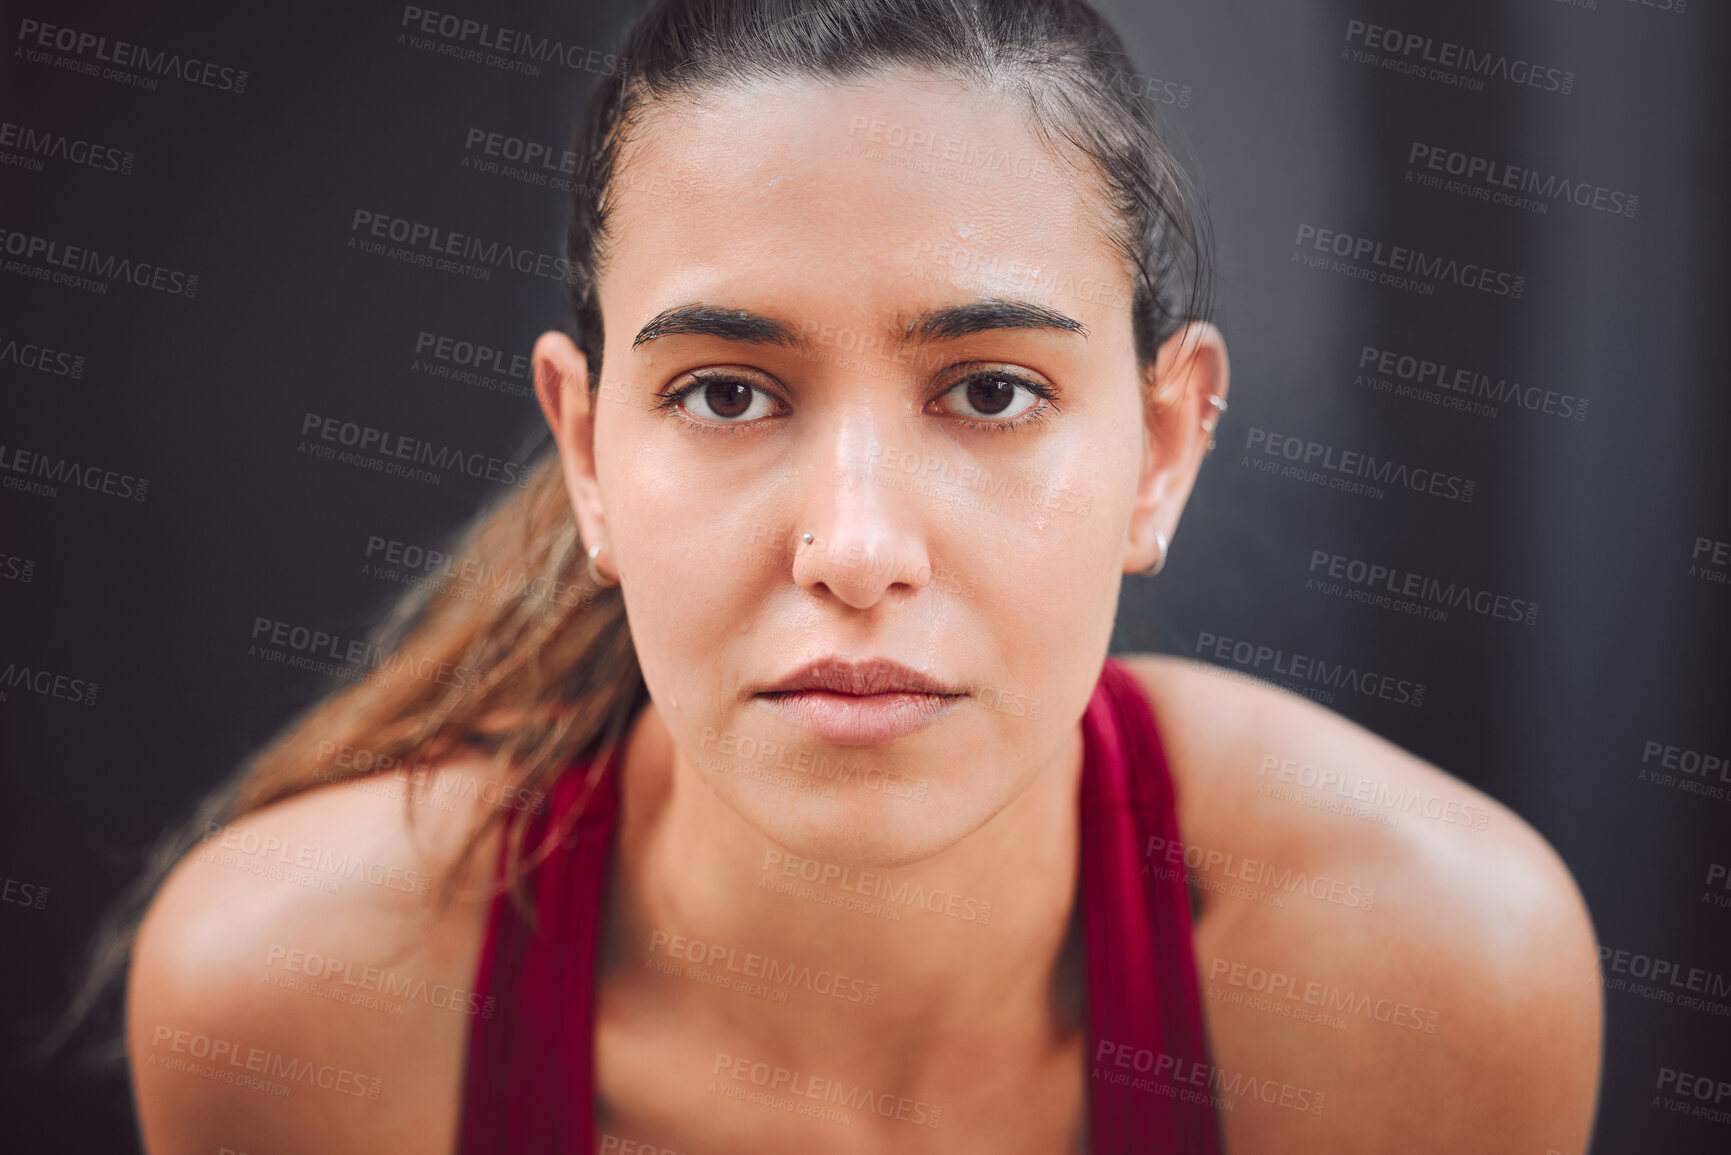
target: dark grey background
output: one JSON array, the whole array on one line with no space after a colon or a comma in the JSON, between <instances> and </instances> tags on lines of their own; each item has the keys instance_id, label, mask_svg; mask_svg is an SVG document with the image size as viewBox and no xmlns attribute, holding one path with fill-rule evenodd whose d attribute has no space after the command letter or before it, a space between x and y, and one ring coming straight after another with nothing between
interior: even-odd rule
<instances>
[{"instance_id":1,"label":"dark grey background","mask_svg":"<svg viewBox=\"0 0 1731 1155\"><path fill-rule=\"evenodd\" d=\"M1731 587L1688 574L1695 539L1731 540L1727 477L1726 19L1722 6L1695 0L1681 13L1632 0L1408 5L1189 1L1110 4L1162 114L1191 147L1219 237L1223 322L1233 357L1232 405L1161 578L1127 580L1114 648L1194 654L1205 632L1392 673L1427 686L1422 708L1338 693L1332 707L1508 802L1558 847L1584 888L1602 945L1731 976L1731 910L1706 900L1708 867L1731 862L1731 803L1638 779L1647 741L1731 755L1725 662ZM198 274L191 300L117 283L103 296L0 271L0 337L84 357L77 379L0 361L0 443L149 478L143 503L66 487L53 499L0 489L0 669L13 662L100 683L91 706L12 689L0 703L0 750L7 786L0 873L50 892L43 910L0 902L0 976L10 1044L36 1036L62 1000L92 924L157 832L323 687L318 677L246 656L257 616L359 636L400 588L361 573L369 536L435 546L498 488L453 474L434 487L315 460L296 451L304 412L325 413L508 458L526 458L540 425L531 398L413 372L415 335L424 330L518 352L565 315L560 283L499 269L485 284L361 254L346 247L356 208L388 213L560 253L564 195L462 167L467 131L480 127L563 148L592 74L551 65L529 78L399 45L401 6L41 3L4 5L0 119L132 152L127 175L46 159L41 171L0 163L0 226ZM1725 1151L1731 1129L1653 1105L1661 1066L1731 1080L1731 1019L1608 990L1605 1069L1595 1151ZM135 1146L125 1083L10 1065L3 1126L33 1149L115 1151ZM1470 505L1396 489L1375 500L1260 473L1243 463L1250 428L1297 435L1475 479ZM1292 263L1301 222L1525 274L1519 301L1444 284L1425 297ZM44 65L17 54L20 19L38 19L247 69L242 95L165 78L152 93ZM1353 383L1366 344L1457 364L1590 401L1584 422L1510 408L1478 418ZM1537 601L1533 626L1461 613L1434 623L1305 590L1316 549ZM1421 187L1404 179L1417 140L1639 195L1633 219L1558 202L1541 216ZM1573 71L1568 96L1493 80L1477 93L1342 58L1352 18ZM627 5L453 2L432 7L605 49L628 14Z\"/></svg>"}]
</instances>

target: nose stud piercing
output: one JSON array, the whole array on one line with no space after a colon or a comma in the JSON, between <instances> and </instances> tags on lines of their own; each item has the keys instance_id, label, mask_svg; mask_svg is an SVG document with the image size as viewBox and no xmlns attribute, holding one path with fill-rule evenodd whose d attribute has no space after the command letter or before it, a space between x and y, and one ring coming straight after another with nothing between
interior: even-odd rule
<instances>
[{"instance_id":1,"label":"nose stud piercing","mask_svg":"<svg viewBox=\"0 0 1731 1155\"><path fill-rule=\"evenodd\" d=\"M803 535L802 540L804 544L810 544L814 539L814 535L808 532Z\"/></svg>"}]
</instances>

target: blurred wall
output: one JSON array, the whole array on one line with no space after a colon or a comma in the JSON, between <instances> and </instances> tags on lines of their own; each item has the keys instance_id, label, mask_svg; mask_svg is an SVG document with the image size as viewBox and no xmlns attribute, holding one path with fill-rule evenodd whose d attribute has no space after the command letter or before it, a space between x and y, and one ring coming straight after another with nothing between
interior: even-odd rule
<instances>
[{"instance_id":1,"label":"blurred wall","mask_svg":"<svg viewBox=\"0 0 1731 1155\"><path fill-rule=\"evenodd\" d=\"M1666 1068L1731 1080L1731 723L1726 708L1731 518L1726 462L1726 13L1698 0L1431 4L1117 0L1107 6L1140 63L1135 81L1185 146L1214 216L1232 402L1161 577L1127 579L1113 649L1176 652L1293 687L1488 791L1528 818L1564 855L1586 894L1606 959L1608 1042L1595 1151L1724 1151L1731 1127L1673 1110L1655 1082ZM0 963L11 1043L37 1035L62 1000L97 913L137 869L148 841L324 685L280 647L255 646L260 620L358 638L411 574L382 560L440 546L501 484L451 469L401 478L321 457L304 433L326 419L370 425L506 463L527 460L540 438L526 358L535 333L562 323L560 154L628 5L470 2L447 12L583 47L562 63L476 52L472 40L425 33L402 6L7 2L0 98L0 664L0 762L7 777ZM7 1129L56 1150L121 1151L135 1144L125 1084L30 1067L5 1074ZM434 269L367 250L369 223L385 216L478 236L527 253L518 268ZM120 40L209 65L158 75L111 47ZM1306 659L1376 674L1370 694L1305 677ZM99 254L97 270L61 278L69 245ZM42 480L75 465L91 487ZM112 255L149 275L103 273Z\"/></svg>"}]
</instances>

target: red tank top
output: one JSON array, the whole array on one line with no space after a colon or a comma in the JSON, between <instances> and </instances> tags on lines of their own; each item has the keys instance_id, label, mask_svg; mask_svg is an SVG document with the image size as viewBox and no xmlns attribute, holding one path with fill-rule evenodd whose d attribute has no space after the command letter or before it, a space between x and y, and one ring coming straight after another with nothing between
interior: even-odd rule
<instances>
[{"instance_id":1,"label":"red tank top","mask_svg":"<svg viewBox=\"0 0 1731 1155\"><path fill-rule=\"evenodd\" d=\"M1083 716L1084 755L1080 786L1080 901L1089 1005L1089 1146L1094 1155L1217 1155L1220 1145L1191 939L1190 911L1184 871L1165 869L1148 851L1178 842L1172 784L1150 706L1130 669L1108 658ZM474 992L497 1000L494 1016L472 1020L458 1155L592 1155L595 1125L593 1050L595 971L619 800L614 750L586 800L586 766L561 775L542 814L530 816L525 846L535 846L551 824L583 805L571 834L527 877L541 931L534 934L507 895L494 899Z\"/></svg>"}]
</instances>

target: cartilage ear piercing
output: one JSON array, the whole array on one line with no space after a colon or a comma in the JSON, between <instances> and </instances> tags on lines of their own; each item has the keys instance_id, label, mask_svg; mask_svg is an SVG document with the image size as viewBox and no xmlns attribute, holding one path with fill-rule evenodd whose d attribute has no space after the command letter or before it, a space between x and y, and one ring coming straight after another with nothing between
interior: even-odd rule
<instances>
[{"instance_id":1,"label":"cartilage ear piercing","mask_svg":"<svg viewBox=\"0 0 1731 1155\"><path fill-rule=\"evenodd\" d=\"M1208 399L1209 403L1217 409L1214 418L1205 419L1202 423L1202 429L1210 435L1205 453L1213 451L1216 447L1216 442L1212 435L1219 418L1223 416L1227 410L1228 404L1225 399L1217 395L1211 395Z\"/></svg>"}]
</instances>

